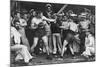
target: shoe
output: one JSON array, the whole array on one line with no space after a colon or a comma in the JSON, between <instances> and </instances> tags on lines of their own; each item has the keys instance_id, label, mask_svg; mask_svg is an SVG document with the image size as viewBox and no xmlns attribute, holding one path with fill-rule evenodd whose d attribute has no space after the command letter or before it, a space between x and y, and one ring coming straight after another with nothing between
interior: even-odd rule
<instances>
[{"instance_id":1,"label":"shoe","mask_svg":"<svg viewBox=\"0 0 100 67\"><path fill-rule=\"evenodd\" d=\"M55 50L54 49L53 54L56 54L57 50Z\"/></svg>"},{"instance_id":2,"label":"shoe","mask_svg":"<svg viewBox=\"0 0 100 67\"><path fill-rule=\"evenodd\" d=\"M33 57L28 61L30 62L37 57Z\"/></svg>"},{"instance_id":3,"label":"shoe","mask_svg":"<svg viewBox=\"0 0 100 67\"><path fill-rule=\"evenodd\" d=\"M53 54L56 54L56 52L53 52Z\"/></svg>"},{"instance_id":4,"label":"shoe","mask_svg":"<svg viewBox=\"0 0 100 67\"><path fill-rule=\"evenodd\" d=\"M36 55L37 54L32 53L31 52L32 57L33 55L35 59Z\"/></svg>"},{"instance_id":5,"label":"shoe","mask_svg":"<svg viewBox=\"0 0 100 67\"><path fill-rule=\"evenodd\" d=\"M63 56L60 56L60 58L63 58Z\"/></svg>"},{"instance_id":6,"label":"shoe","mask_svg":"<svg viewBox=\"0 0 100 67\"><path fill-rule=\"evenodd\" d=\"M29 62L33 62L32 61L33 58L29 60Z\"/></svg>"},{"instance_id":7,"label":"shoe","mask_svg":"<svg viewBox=\"0 0 100 67\"><path fill-rule=\"evenodd\" d=\"M29 62L27 65L30 66L34 65L33 64Z\"/></svg>"},{"instance_id":8,"label":"shoe","mask_svg":"<svg viewBox=\"0 0 100 67\"><path fill-rule=\"evenodd\" d=\"M76 59L78 57L73 56L72 59Z\"/></svg>"},{"instance_id":9,"label":"shoe","mask_svg":"<svg viewBox=\"0 0 100 67\"><path fill-rule=\"evenodd\" d=\"M59 58L56 60L60 60L59 61L63 60L63 58Z\"/></svg>"},{"instance_id":10,"label":"shoe","mask_svg":"<svg viewBox=\"0 0 100 67\"><path fill-rule=\"evenodd\" d=\"M54 57L57 58L58 57L55 53Z\"/></svg>"}]
</instances>

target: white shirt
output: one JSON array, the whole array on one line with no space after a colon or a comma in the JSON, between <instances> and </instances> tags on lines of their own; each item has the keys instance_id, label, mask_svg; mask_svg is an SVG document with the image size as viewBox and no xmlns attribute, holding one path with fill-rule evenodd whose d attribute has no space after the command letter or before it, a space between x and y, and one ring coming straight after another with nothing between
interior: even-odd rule
<instances>
[{"instance_id":1,"label":"white shirt","mask_svg":"<svg viewBox=\"0 0 100 67\"><path fill-rule=\"evenodd\" d=\"M44 22L42 23L47 24L46 20L47 21L54 22L56 20L52 19L49 19L44 16L41 16L43 17L39 19L35 17L34 17L31 22L31 26L37 26L39 23Z\"/></svg>"},{"instance_id":2,"label":"white shirt","mask_svg":"<svg viewBox=\"0 0 100 67\"><path fill-rule=\"evenodd\" d=\"M39 18L34 17L31 22L31 27L36 27L37 29L39 23L40 24L42 22L45 24L46 24L46 22L45 20L44 22L42 18L38 19Z\"/></svg>"},{"instance_id":3,"label":"white shirt","mask_svg":"<svg viewBox=\"0 0 100 67\"><path fill-rule=\"evenodd\" d=\"M27 26L27 24L26 20L22 19L19 19L21 27L22 26Z\"/></svg>"},{"instance_id":4,"label":"white shirt","mask_svg":"<svg viewBox=\"0 0 100 67\"><path fill-rule=\"evenodd\" d=\"M86 21L81 21L80 23L82 28L85 29L87 29L89 26L90 21L88 20L84 20Z\"/></svg>"},{"instance_id":5,"label":"white shirt","mask_svg":"<svg viewBox=\"0 0 100 67\"><path fill-rule=\"evenodd\" d=\"M95 45L95 41L94 37L90 34L89 33L88 37L85 38L85 46L88 47L93 47L94 49Z\"/></svg>"},{"instance_id":6,"label":"white shirt","mask_svg":"<svg viewBox=\"0 0 100 67\"><path fill-rule=\"evenodd\" d=\"M63 21L62 24L63 27L64 25L64 29L68 29L69 27L69 22L65 21Z\"/></svg>"},{"instance_id":7,"label":"white shirt","mask_svg":"<svg viewBox=\"0 0 100 67\"><path fill-rule=\"evenodd\" d=\"M69 22L69 29L75 32L78 32L78 25L77 24L73 22Z\"/></svg>"},{"instance_id":8,"label":"white shirt","mask_svg":"<svg viewBox=\"0 0 100 67\"><path fill-rule=\"evenodd\" d=\"M21 35L20 34L16 29L15 27L11 27L11 38L14 37L14 41L15 43L20 44L21 41L20 40Z\"/></svg>"}]
</instances>

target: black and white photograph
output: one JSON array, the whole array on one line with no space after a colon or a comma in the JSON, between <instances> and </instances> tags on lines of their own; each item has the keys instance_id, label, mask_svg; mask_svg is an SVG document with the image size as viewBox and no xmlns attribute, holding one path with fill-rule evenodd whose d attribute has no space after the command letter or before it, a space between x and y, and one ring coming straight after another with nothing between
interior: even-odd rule
<instances>
[{"instance_id":1,"label":"black and white photograph","mask_svg":"<svg viewBox=\"0 0 100 67\"><path fill-rule=\"evenodd\" d=\"M96 23L95 18L95 5L84 5L78 4L62 3L41 2L33 1L26 1L14 0L10 0L10 42L10 65L11 67L26 66L46 65L55 64L61 64L85 62L94 62L96 57L96 44L95 39L96 41L95 32L95 27Z\"/></svg>"}]
</instances>

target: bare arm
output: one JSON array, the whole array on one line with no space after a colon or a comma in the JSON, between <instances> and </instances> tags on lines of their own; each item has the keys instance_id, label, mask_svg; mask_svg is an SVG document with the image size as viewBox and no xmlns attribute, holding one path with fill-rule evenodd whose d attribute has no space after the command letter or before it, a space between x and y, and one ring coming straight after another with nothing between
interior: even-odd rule
<instances>
[{"instance_id":1,"label":"bare arm","mask_svg":"<svg viewBox=\"0 0 100 67\"><path fill-rule=\"evenodd\" d=\"M56 20L55 19L51 19L47 18L44 16L43 15L43 20L51 22L55 22Z\"/></svg>"},{"instance_id":2,"label":"bare arm","mask_svg":"<svg viewBox=\"0 0 100 67\"><path fill-rule=\"evenodd\" d=\"M67 22L64 22L64 24L61 24L63 25L59 27L63 29L68 29L69 28L69 24Z\"/></svg>"},{"instance_id":3,"label":"bare arm","mask_svg":"<svg viewBox=\"0 0 100 67\"><path fill-rule=\"evenodd\" d=\"M66 29L66 26L59 26L60 28L65 29Z\"/></svg>"}]
</instances>

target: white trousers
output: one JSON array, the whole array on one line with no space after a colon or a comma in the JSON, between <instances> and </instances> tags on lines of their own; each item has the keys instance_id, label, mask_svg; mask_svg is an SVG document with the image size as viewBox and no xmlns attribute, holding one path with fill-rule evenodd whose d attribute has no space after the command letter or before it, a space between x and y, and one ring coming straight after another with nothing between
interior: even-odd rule
<instances>
[{"instance_id":1,"label":"white trousers","mask_svg":"<svg viewBox=\"0 0 100 67\"><path fill-rule=\"evenodd\" d=\"M83 53L84 56L92 56L90 55L95 54L95 48L93 47L86 47L86 49Z\"/></svg>"},{"instance_id":2,"label":"white trousers","mask_svg":"<svg viewBox=\"0 0 100 67\"><path fill-rule=\"evenodd\" d=\"M27 64L31 58L32 60L32 57L29 52L26 46L24 45L13 45L15 46L11 46L11 50L13 51L17 51L17 55L15 59L16 60L20 59L24 59L24 60Z\"/></svg>"}]
</instances>

